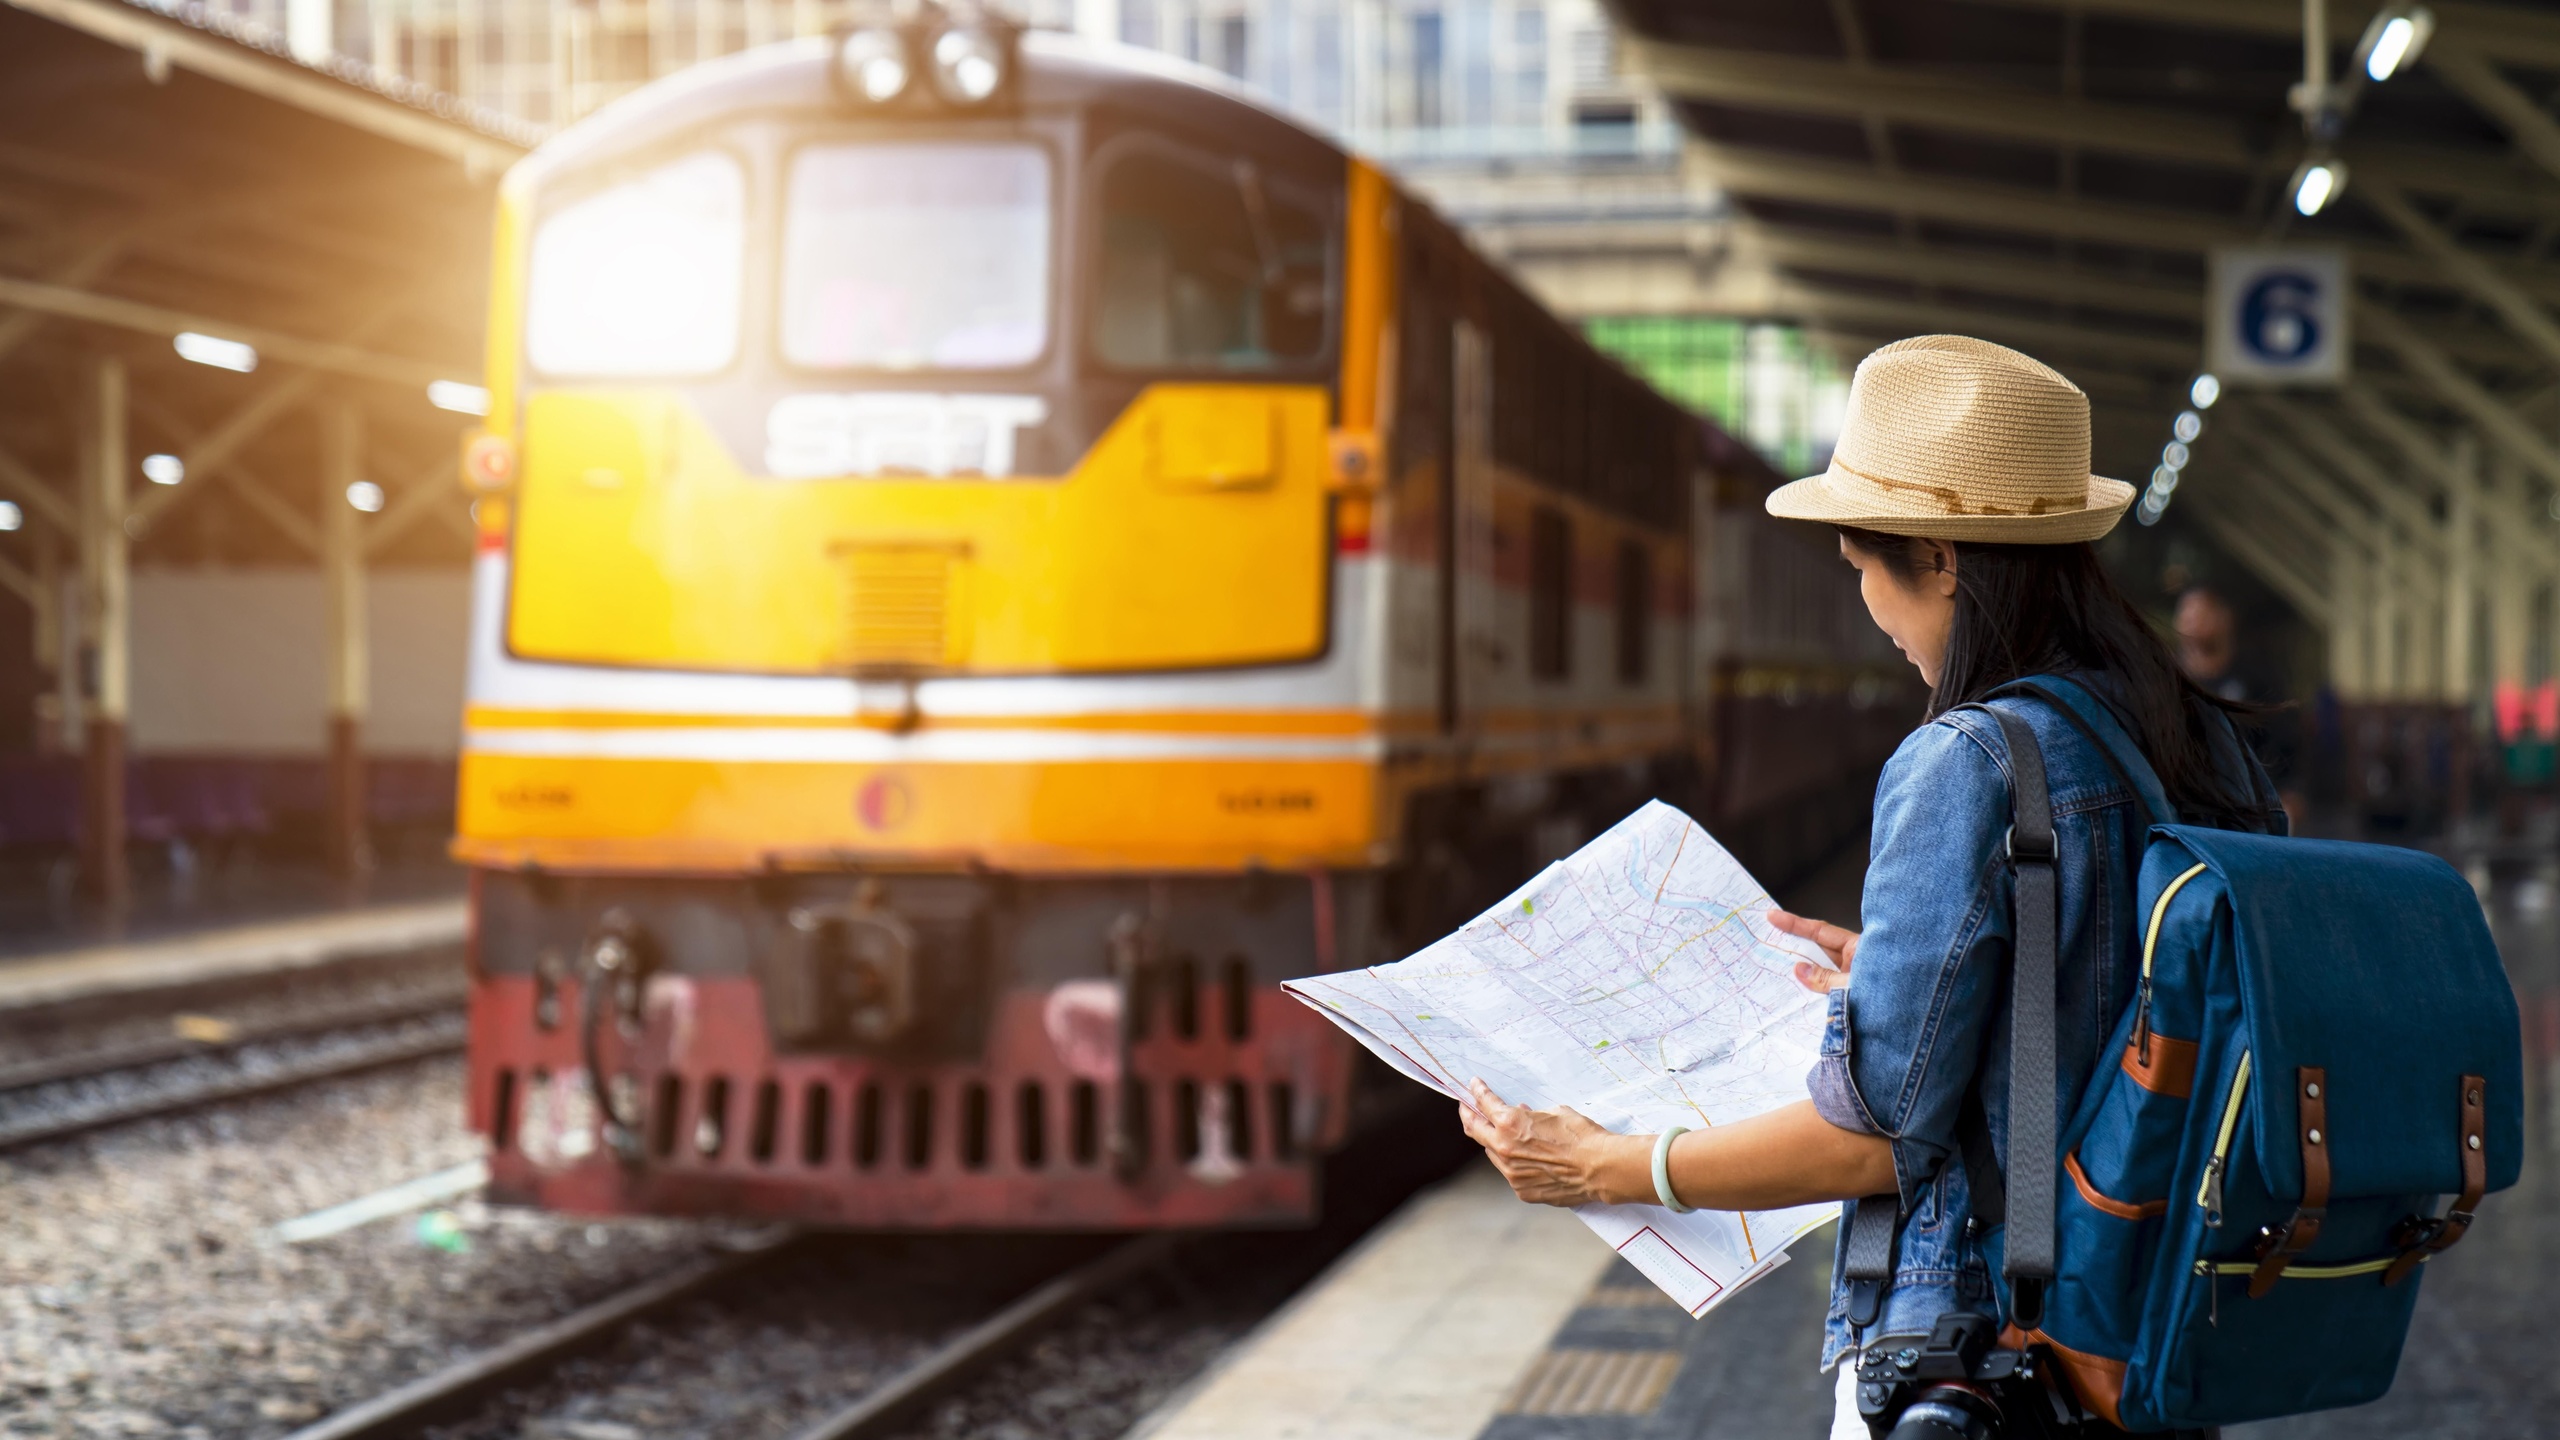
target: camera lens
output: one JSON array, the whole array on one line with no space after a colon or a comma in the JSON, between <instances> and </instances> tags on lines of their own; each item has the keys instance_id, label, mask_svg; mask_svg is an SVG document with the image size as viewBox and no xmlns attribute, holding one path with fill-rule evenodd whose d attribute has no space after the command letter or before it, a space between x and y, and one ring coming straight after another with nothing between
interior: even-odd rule
<instances>
[{"instance_id":1,"label":"camera lens","mask_svg":"<svg viewBox=\"0 0 2560 1440\"><path fill-rule=\"evenodd\" d=\"M1990 1440L2000 1434L1999 1413L1987 1398L1974 1391L1954 1385L1939 1385L1928 1388L1904 1410L1887 1440Z\"/></svg>"}]
</instances>

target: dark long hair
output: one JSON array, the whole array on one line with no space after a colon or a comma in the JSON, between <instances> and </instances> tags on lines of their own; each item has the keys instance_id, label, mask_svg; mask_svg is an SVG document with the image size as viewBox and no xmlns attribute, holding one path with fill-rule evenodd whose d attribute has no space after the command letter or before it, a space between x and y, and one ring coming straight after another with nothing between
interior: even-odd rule
<instances>
[{"instance_id":1,"label":"dark long hair","mask_svg":"<svg viewBox=\"0 0 2560 1440\"><path fill-rule=\"evenodd\" d=\"M1929 715L1980 699L2005 682L2040 673L2098 671L2109 677L2108 693L2176 809L2194 819L2227 822L2255 812L2253 797L2234 791L2215 765L2206 725L2215 712L2242 715L2258 708L2224 701L2190 682L2158 633L2115 584L2088 543L2032 545L1955 542L1957 592L1947 649L1930 701ZM1922 539L1836 526L1845 542L1878 560L1906 587L1935 568L1932 554Z\"/></svg>"}]
</instances>

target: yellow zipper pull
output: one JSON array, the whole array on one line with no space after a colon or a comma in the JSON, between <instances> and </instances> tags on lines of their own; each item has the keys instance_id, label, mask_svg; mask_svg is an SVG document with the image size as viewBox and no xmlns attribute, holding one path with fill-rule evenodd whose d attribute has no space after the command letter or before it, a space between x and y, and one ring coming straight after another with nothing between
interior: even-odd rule
<instances>
[{"instance_id":1,"label":"yellow zipper pull","mask_svg":"<svg viewBox=\"0 0 2560 1440\"><path fill-rule=\"evenodd\" d=\"M2205 1224L2208 1229L2220 1229L2223 1219L2224 1181L2228 1154L2242 1102L2246 1094L2251 1064L2250 1052L2244 1051L2237 1066L2231 1092L2226 1102L2215 1147L2207 1162L2196 1203L2206 1211Z\"/></svg>"}]
</instances>

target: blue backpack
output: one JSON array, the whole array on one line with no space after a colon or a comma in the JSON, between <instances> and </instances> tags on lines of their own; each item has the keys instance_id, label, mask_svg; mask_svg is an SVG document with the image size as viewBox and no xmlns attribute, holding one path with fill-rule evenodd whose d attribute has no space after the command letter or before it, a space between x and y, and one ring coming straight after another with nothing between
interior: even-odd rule
<instances>
[{"instance_id":1,"label":"blue backpack","mask_svg":"<svg viewBox=\"0 0 2560 1440\"><path fill-rule=\"evenodd\" d=\"M2058 911L2051 807L2035 737L2019 717L1994 710L2012 754L2015 907L2009 1162L2004 1176L1969 1139L1968 1173L2008 1295L2001 1344L2048 1358L2083 1414L2134 1432L2210 1427L2368 1402L2390 1388L2426 1262L2463 1238L2483 1195L2516 1183L2524 1146L2521 1041L2517 1003L2471 886L2443 860L2412 850L2178 824L2157 779L2109 707L2075 684L2049 675L2003 688L2055 707L2152 815L2137 889L2142 979L2077 1110L2058 1126L2054 993ZM1891 1275L1895 1222L1890 1196L1859 1202L1847 1237L1852 1319ZM2228 740L2254 794L2271 801L2260 771Z\"/></svg>"}]
</instances>

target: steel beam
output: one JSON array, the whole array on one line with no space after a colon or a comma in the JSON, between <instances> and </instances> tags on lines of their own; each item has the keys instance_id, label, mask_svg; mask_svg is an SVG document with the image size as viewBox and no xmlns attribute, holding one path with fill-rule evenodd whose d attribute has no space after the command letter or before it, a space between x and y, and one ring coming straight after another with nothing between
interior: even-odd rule
<instances>
[{"instance_id":1,"label":"steel beam","mask_svg":"<svg viewBox=\"0 0 2560 1440\"><path fill-rule=\"evenodd\" d=\"M338 73L325 73L263 53L237 40L169 20L119 0L0 0L18 9L137 52L159 64L178 66L222 83L391 140L458 161L473 177L493 176L523 155L538 136L529 125L509 137L450 121L367 89L371 69L347 62ZM492 112L483 123L492 128L511 123Z\"/></svg>"},{"instance_id":2,"label":"steel beam","mask_svg":"<svg viewBox=\"0 0 2560 1440\"><path fill-rule=\"evenodd\" d=\"M1690 144L1708 175L1731 193L1885 213L1905 211L1927 219L2120 246L2133 246L2203 255L2222 245L2255 243L2261 238L2254 225L2154 207L2092 201L2008 185L1933 177L1883 176L1865 167L1809 159L1794 155L1694 140ZM2394 246L2352 240L2345 244L2360 275L2416 286L2445 287L2448 282L2436 263ZM2539 264L2526 271L2498 270L2525 293L2560 301L2560 268Z\"/></svg>"},{"instance_id":3,"label":"steel beam","mask_svg":"<svg viewBox=\"0 0 2560 1440\"><path fill-rule=\"evenodd\" d=\"M2402 414L2367 382L2358 380L2346 387L2342 412L2394 447L2412 467L2426 473L2449 497L2470 490L2498 550L2504 558L2531 569L2560 575L2560 538L2551 533L2551 522L2526 507L2503 505L2487 493L2480 493L2477 473L2461 464L2441 440Z\"/></svg>"},{"instance_id":4,"label":"steel beam","mask_svg":"<svg viewBox=\"0 0 2560 1440\"><path fill-rule=\"evenodd\" d=\"M31 468L5 449L0 449L0 494L16 501L65 536L77 537L81 529L77 503L65 501Z\"/></svg>"},{"instance_id":5,"label":"steel beam","mask_svg":"<svg viewBox=\"0 0 2560 1440\"><path fill-rule=\"evenodd\" d=\"M2271 163L2248 144L2238 127L2196 112L2073 98L2023 87L1980 83L1927 72L1761 51L1737 51L1635 37L1624 52L1632 67L1673 97L1856 119L1868 117L1990 135L2044 145L2065 145L2253 171Z\"/></svg>"},{"instance_id":6,"label":"steel beam","mask_svg":"<svg viewBox=\"0 0 2560 1440\"><path fill-rule=\"evenodd\" d=\"M421 518L446 512L464 517L464 535L473 535L467 520L467 499L457 483L457 460L441 456L400 489L385 510L368 525L364 548L368 556L381 554Z\"/></svg>"},{"instance_id":7,"label":"steel beam","mask_svg":"<svg viewBox=\"0 0 2560 1440\"><path fill-rule=\"evenodd\" d=\"M2103 277L2063 265L1957 253L1936 249L1913 251L1888 246L1822 237L1764 226L1753 244L1772 262L1786 267L1905 279L1912 282L2195 323L2200 323L2205 303L2201 287L2182 283Z\"/></svg>"},{"instance_id":8,"label":"steel beam","mask_svg":"<svg viewBox=\"0 0 2560 1440\"><path fill-rule=\"evenodd\" d=\"M2497 397L2459 368L2443 351L2385 305L2360 298L2354 311L2361 338L2390 349L2409 370L2454 408L2466 414L2490 438L2556 486L2560 486L2560 451Z\"/></svg>"},{"instance_id":9,"label":"steel beam","mask_svg":"<svg viewBox=\"0 0 2560 1440\"><path fill-rule=\"evenodd\" d=\"M1914 124L2035 144L2153 157L2183 164L2260 174L2282 173L2299 159L2302 146L2289 140L2268 149L2239 126L2184 109L2079 99L2045 90L1916 70L1636 37L1628 47L1633 67L1674 97L1798 113ZM2362 186L2367 178L2456 196L2474 208L2501 213L2551 214L2560 209L2560 191L2472 153L2414 145L2356 144L2350 136L2345 152Z\"/></svg>"},{"instance_id":10,"label":"steel beam","mask_svg":"<svg viewBox=\"0 0 2560 1440\"><path fill-rule=\"evenodd\" d=\"M2541 304L2431 223L2389 182L2360 186L2356 193L2366 205L2381 214L2423 252L2434 258L2466 291L2495 310L2513 332L2539 352L2544 361L2560 366L2560 325Z\"/></svg>"},{"instance_id":11,"label":"steel beam","mask_svg":"<svg viewBox=\"0 0 2560 1440\"><path fill-rule=\"evenodd\" d=\"M2423 58L2428 67L2507 131L2517 148L2554 175L2560 175L2560 126L2540 104L2500 74L2489 53L2475 47L2464 38L2448 33L2432 42Z\"/></svg>"},{"instance_id":12,"label":"steel beam","mask_svg":"<svg viewBox=\"0 0 2560 1440\"><path fill-rule=\"evenodd\" d=\"M2204 30L2224 30L2278 37L2299 37L2303 29L2303 9L2298 0L1989 0L2001 7L2046 12L2080 12ZM2431 3L2439 23L2437 42L2474 43L2518 63L2560 70L2560 24L2526 8L2448 0ZM2358 35L2379 7L2375 0L2337 0L2328 11L2332 35Z\"/></svg>"},{"instance_id":13,"label":"steel beam","mask_svg":"<svg viewBox=\"0 0 2560 1440\"><path fill-rule=\"evenodd\" d=\"M0 277L0 304L167 338L189 330L252 344L263 358L416 389L439 379L467 379L477 372L475 366L449 365L376 352L349 345L320 341L58 285Z\"/></svg>"},{"instance_id":14,"label":"steel beam","mask_svg":"<svg viewBox=\"0 0 2560 1440\"><path fill-rule=\"evenodd\" d=\"M47 282L78 290L102 277L125 254L132 236L128 228L90 243L72 257L49 272ZM45 317L44 311L21 310L16 313L0 316L0 359L5 359L32 335Z\"/></svg>"},{"instance_id":15,"label":"steel beam","mask_svg":"<svg viewBox=\"0 0 2560 1440\"><path fill-rule=\"evenodd\" d=\"M2324 475L2333 485L2340 474L2354 481L2359 502L2374 521L2391 523L2410 538L2436 550L2441 548L2440 526L2430 509L2406 493L2406 486L2357 449L2341 440L2331 425L2279 402L2262 402L2252 407L2254 415L2273 427L2323 469Z\"/></svg>"},{"instance_id":16,"label":"steel beam","mask_svg":"<svg viewBox=\"0 0 2560 1440\"><path fill-rule=\"evenodd\" d=\"M1772 299L1772 314L1807 317L1820 322L1877 324L1906 334L1948 330L1983 334L1986 338L2011 337L2023 345L2068 353L2098 353L2113 359L2143 361L2174 370L2190 370L2201 361L2200 348L2192 343L2015 316L1998 311L1936 302L1909 301L1829 288L1802 280L1781 285Z\"/></svg>"},{"instance_id":17,"label":"steel beam","mask_svg":"<svg viewBox=\"0 0 2560 1440\"><path fill-rule=\"evenodd\" d=\"M228 483L230 492L304 552L316 555L322 550L322 537L312 521L278 497L259 477L235 458L220 468L195 479L188 488ZM195 434L183 420L147 400L135 406L144 419L185 445Z\"/></svg>"},{"instance_id":18,"label":"steel beam","mask_svg":"<svg viewBox=\"0 0 2560 1440\"><path fill-rule=\"evenodd\" d=\"M37 616L40 627L47 610L43 589L35 575L5 557L0 557L0 588L19 597Z\"/></svg>"},{"instance_id":19,"label":"steel beam","mask_svg":"<svg viewBox=\"0 0 2560 1440\"><path fill-rule=\"evenodd\" d=\"M322 372L303 369L272 383L203 436L182 446L180 455L186 476L192 480L212 477L233 461L241 448L306 397L322 378ZM202 485L184 484L174 488L162 488L144 498L135 510L133 521L139 533L147 533L159 524L169 512L206 488Z\"/></svg>"},{"instance_id":20,"label":"steel beam","mask_svg":"<svg viewBox=\"0 0 2560 1440\"><path fill-rule=\"evenodd\" d=\"M2298 459L2256 438L2231 441L2243 466L2257 478L2257 486L2248 495L2275 515L2284 529L2334 547L2342 541L2370 553L2379 553L2371 527L2365 520L2314 484L2306 483L2296 469ZM2179 494L2184 494L2189 486L2182 483Z\"/></svg>"},{"instance_id":21,"label":"steel beam","mask_svg":"<svg viewBox=\"0 0 2560 1440\"><path fill-rule=\"evenodd\" d=\"M2207 500L2192 507L2192 513L2214 541L2254 572L2310 622L2326 630L2335 624L2331 604L2318 585L2298 572L2291 563L2278 557L2245 522L2234 517L2227 508L2229 500Z\"/></svg>"}]
</instances>

